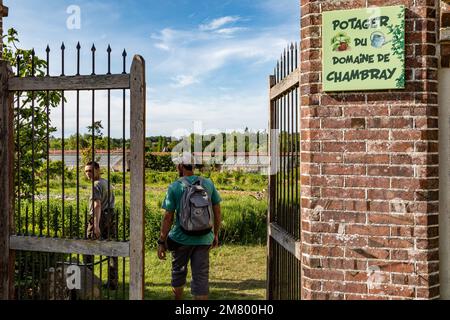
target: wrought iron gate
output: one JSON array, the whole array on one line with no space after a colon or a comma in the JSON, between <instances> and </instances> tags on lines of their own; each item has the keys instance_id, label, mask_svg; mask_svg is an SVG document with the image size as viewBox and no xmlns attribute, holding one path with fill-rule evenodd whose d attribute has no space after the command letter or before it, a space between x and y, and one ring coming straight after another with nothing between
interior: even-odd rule
<instances>
[{"instance_id":1,"label":"wrought iron gate","mask_svg":"<svg viewBox=\"0 0 450 320\"><path fill-rule=\"evenodd\" d=\"M111 48L106 49L107 73L103 75L96 75L96 48L92 45L92 74L80 75L81 45L76 46L76 76L65 75L65 44L61 48L61 76L50 76L50 47L46 49L47 57L45 63L40 62L31 51L31 75L22 73L20 57L17 62L15 77L4 77L6 68L2 68L2 96L7 95L6 109L15 111L9 125L15 125L0 138L16 144L14 166L11 155L1 163L6 163L9 181L15 180L15 188L9 192L15 195L12 205L0 215L0 231L5 241L9 258L9 270L0 270L1 275L9 278L2 284L2 297L12 299L69 299L75 294L83 299L126 299L139 300L144 298L144 238L145 172L144 160L145 146L146 95L145 62L141 56L135 56L128 74L126 65L127 55L125 50L122 55L122 73L111 74ZM89 200L87 206L84 198L91 193L83 178L82 167L87 164L81 162L80 153L84 147L80 145L80 117L91 117L92 139L86 156L88 160L97 161L96 113L101 110L108 114L107 159L103 159L104 175L111 185L118 185L116 214L114 215L115 233L102 241L92 241L87 238ZM111 172L111 93L117 93L121 96L123 136L120 140L122 157L122 166L120 174ZM54 92L60 96L61 126L61 146L60 161L56 164L50 160L50 127L51 97ZM65 127L68 113L76 124L76 157L73 161L75 180L70 187L72 199L68 200L67 168ZM118 259L119 285L116 289L102 284L106 278L108 262ZM91 102L91 114L80 114L80 97L87 93ZM59 195L51 194L52 169L61 186ZM76 98L76 109L67 110L66 95L70 90ZM96 105L96 94L100 90L108 96L105 105ZM29 191L22 190L24 176L30 178ZM37 75L36 71L38 62L47 70ZM90 256L92 261L87 263L82 256ZM8 228L3 228L1 221L8 221ZM126 137L127 124L130 130L129 141ZM131 119L126 123L127 108ZM28 157L26 168L22 157ZM25 145L29 152L21 152ZM38 141L39 135L46 138ZM42 98L38 104L38 94ZM131 165L127 169L127 159ZM28 111L22 112L25 105ZM10 287L8 293L4 286ZM108 194L112 192L109 185ZM37 170L39 162L41 170Z\"/></svg>"},{"instance_id":2,"label":"wrought iron gate","mask_svg":"<svg viewBox=\"0 0 450 320\"><path fill-rule=\"evenodd\" d=\"M300 117L299 91L300 69L298 65L298 46L291 44L284 52L275 69L274 74L270 78L270 130L271 170L269 178L269 215L268 219L269 225L268 248L268 288L267 293L268 299L283 300L301 300L301 240L300 226L301 222L300 207Z\"/></svg>"}]
</instances>

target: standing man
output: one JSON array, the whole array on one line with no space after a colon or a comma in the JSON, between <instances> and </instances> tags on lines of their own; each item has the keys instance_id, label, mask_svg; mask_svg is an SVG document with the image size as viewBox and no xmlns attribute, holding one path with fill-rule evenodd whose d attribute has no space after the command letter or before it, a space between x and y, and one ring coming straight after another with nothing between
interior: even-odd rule
<instances>
[{"instance_id":1,"label":"standing man","mask_svg":"<svg viewBox=\"0 0 450 320\"><path fill-rule=\"evenodd\" d=\"M112 188L107 180L101 178L100 171L100 165L96 162L89 162L85 167L85 173L87 177L93 184L93 192L90 197L90 216L89 223L87 227L87 238L91 240L108 240L116 238L115 211L115 197ZM106 287L112 290L116 290L118 286L118 257L108 257L108 280ZM84 259L86 264L92 264L94 261L93 256L85 256Z\"/></svg>"},{"instance_id":2,"label":"standing man","mask_svg":"<svg viewBox=\"0 0 450 320\"><path fill-rule=\"evenodd\" d=\"M169 186L167 194L162 206L166 211L162 223L160 238L158 242L158 258L165 261L167 249L172 252L172 286L176 301L182 299L188 271L188 264L190 260L192 273L191 292L196 300L207 300L209 295L209 250L218 246L218 238L221 222L220 196L211 180L202 178L194 174L194 159L190 153L185 153L175 161L180 179ZM175 220L175 224L172 230L170 229Z\"/></svg>"}]
</instances>

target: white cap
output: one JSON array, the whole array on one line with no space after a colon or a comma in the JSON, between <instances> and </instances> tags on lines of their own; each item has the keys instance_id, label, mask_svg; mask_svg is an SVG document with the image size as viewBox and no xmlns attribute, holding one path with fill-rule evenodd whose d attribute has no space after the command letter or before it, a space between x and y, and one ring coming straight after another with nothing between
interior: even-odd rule
<instances>
[{"instance_id":1,"label":"white cap","mask_svg":"<svg viewBox=\"0 0 450 320\"><path fill-rule=\"evenodd\" d=\"M195 165L195 160L191 153L185 152L182 153L182 154L177 157L173 158L173 160L174 164L179 165L177 164L191 165Z\"/></svg>"}]
</instances>

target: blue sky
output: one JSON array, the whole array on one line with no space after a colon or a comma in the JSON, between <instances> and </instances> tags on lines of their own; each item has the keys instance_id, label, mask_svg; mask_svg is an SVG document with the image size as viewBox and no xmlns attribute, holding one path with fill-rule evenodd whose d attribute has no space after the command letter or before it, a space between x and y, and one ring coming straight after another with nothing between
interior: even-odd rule
<instances>
[{"instance_id":1,"label":"blue sky","mask_svg":"<svg viewBox=\"0 0 450 320\"><path fill-rule=\"evenodd\" d=\"M106 48L109 43L113 49L113 73L121 72L121 53L125 47L129 53L128 68L134 54L141 54L147 62L148 109L147 135L179 135L183 132L193 132L195 122L200 123L202 130L242 130L247 127L253 130L267 129L268 78L282 50L288 43L299 39L299 20L300 12L298 0L150 0L146 1L130 0L98 0L94 1L78 0L4 0L5 5L10 8L10 16L4 20L5 29L13 26L19 31L22 47L27 48L34 47L39 55L44 56L44 49L48 43L52 49L51 74L57 76L60 72L60 53L58 49L64 40L66 47L66 75L75 74L75 47L78 40L83 47L82 64L82 73L90 75L90 48L94 42L97 48L97 74L106 72ZM121 93L113 93L112 136L121 136ZM96 119L106 123L106 93L99 92L96 96ZM73 95L67 93L69 103L66 108L66 135L75 132L73 113ZM80 29L69 29L66 24L73 12L66 12L72 4L80 8ZM81 121L82 129L90 122L90 94L86 93L81 96L83 114ZM61 113L58 109L53 111L54 125L59 126Z\"/></svg>"}]
</instances>

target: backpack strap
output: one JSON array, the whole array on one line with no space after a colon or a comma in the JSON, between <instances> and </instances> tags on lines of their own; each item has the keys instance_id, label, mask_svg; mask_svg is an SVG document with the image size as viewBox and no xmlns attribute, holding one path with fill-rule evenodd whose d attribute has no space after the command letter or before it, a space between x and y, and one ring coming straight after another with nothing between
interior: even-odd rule
<instances>
[{"instance_id":1,"label":"backpack strap","mask_svg":"<svg viewBox=\"0 0 450 320\"><path fill-rule=\"evenodd\" d=\"M183 177L178 180L183 186L187 188L188 187L192 186L193 185L197 182L200 181L201 183L203 182L201 178L202 177L197 177L197 178L192 184L187 177Z\"/></svg>"}]
</instances>

